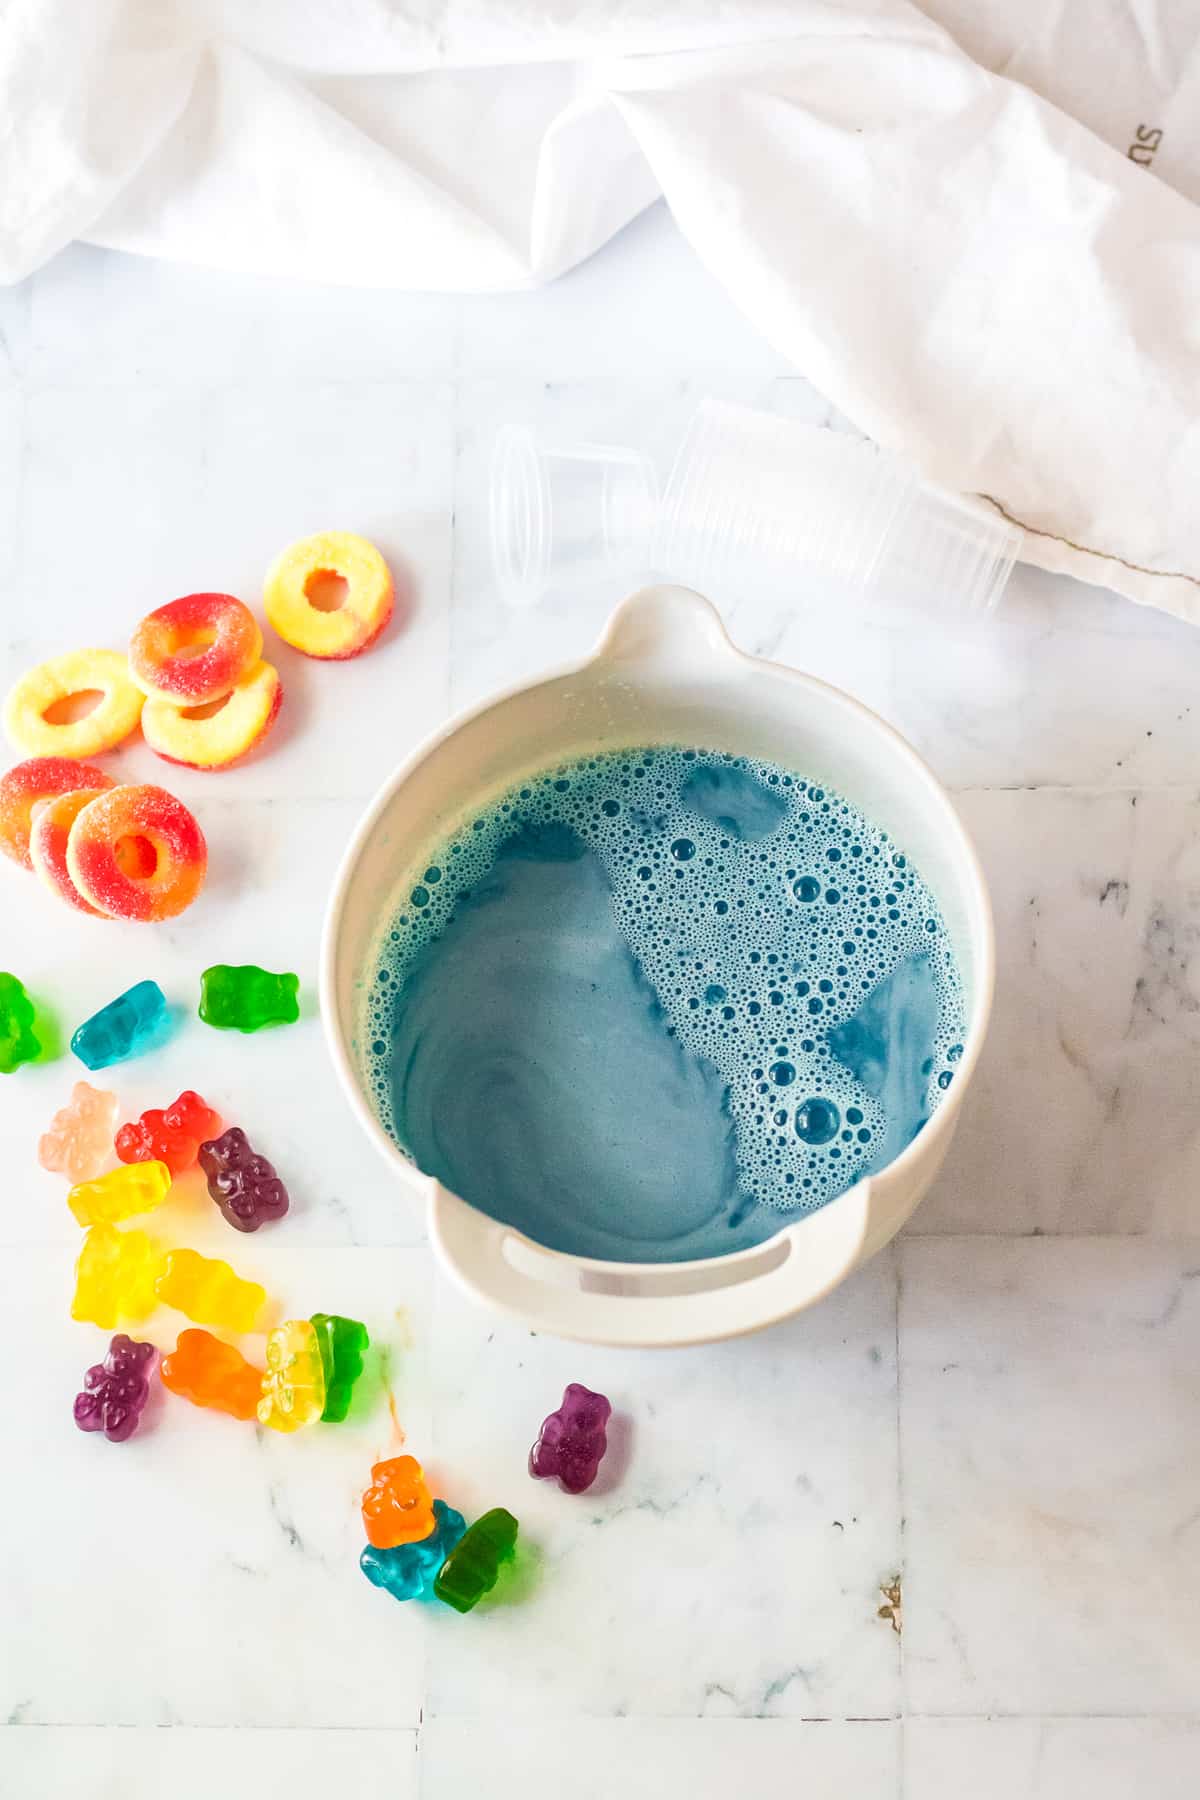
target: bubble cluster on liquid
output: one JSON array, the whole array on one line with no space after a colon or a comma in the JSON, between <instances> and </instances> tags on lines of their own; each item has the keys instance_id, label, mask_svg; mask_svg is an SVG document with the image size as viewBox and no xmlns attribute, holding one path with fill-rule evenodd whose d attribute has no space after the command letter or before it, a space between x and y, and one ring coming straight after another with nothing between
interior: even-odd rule
<instances>
[{"instance_id":1,"label":"bubble cluster on liquid","mask_svg":"<svg viewBox=\"0 0 1200 1800\"><path fill-rule=\"evenodd\" d=\"M961 984L944 924L928 887L890 836L833 791L763 762L722 752L660 748L597 753L531 775L458 829L417 865L373 951L361 1039L366 1077L381 1121L400 1145L390 1105L390 1035L397 999L413 957L452 922L456 903L489 872L504 841L531 827L566 826L597 856L611 885L613 914L661 1006L666 1030L689 1052L712 1061L726 1083L744 1201L732 1225L757 1203L788 1211L811 1210L848 1187L873 1165L887 1124L880 1104L832 1054L827 1039L907 957L927 956L937 992L937 1030L932 1055L921 1070L927 1112L935 1108L954 1078L964 1035Z\"/></svg>"}]
</instances>

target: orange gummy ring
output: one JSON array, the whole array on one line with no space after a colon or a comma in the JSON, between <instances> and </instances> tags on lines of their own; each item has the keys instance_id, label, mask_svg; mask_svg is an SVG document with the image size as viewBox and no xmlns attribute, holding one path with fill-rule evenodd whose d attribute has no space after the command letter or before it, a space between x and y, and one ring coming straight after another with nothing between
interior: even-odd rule
<instances>
[{"instance_id":1,"label":"orange gummy ring","mask_svg":"<svg viewBox=\"0 0 1200 1800\"><path fill-rule=\"evenodd\" d=\"M182 707L202 705L223 697L258 662L263 646L262 633L250 610L234 596L217 593L196 593L168 602L147 615L136 628L129 646L129 661L133 678L146 695Z\"/></svg>"},{"instance_id":2,"label":"orange gummy ring","mask_svg":"<svg viewBox=\"0 0 1200 1800\"><path fill-rule=\"evenodd\" d=\"M31 758L16 765L0 778L0 851L27 869L32 868L30 837L33 820L40 803L69 792L88 788L94 793L114 786L112 779L98 767L64 757L45 756Z\"/></svg>"},{"instance_id":3,"label":"orange gummy ring","mask_svg":"<svg viewBox=\"0 0 1200 1800\"><path fill-rule=\"evenodd\" d=\"M116 746L137 727L144 697L131 677L125 656L107 649L86 649L51 658L24 674L10 691L4 706L4 728L12 743L31 755L91 756ZM83 716L57 721L47 716L74 698L99 692L99 702Z\"/></svg>"},{"instance_id":4,"label":"orange gummy ring","mask_svg":"<svg viewBox=\"0 0 1200 1800\"><path fill-rule=\"evenodd\" d=\"M210 703L216 710L183 708L152 697L147 700L142 716L143 735L149 747L164 760L200 770L228 768L250 753L267 733L279 711L284 694L276 669L262 660L243 676L222 702Z\"/></svg>"},{"instance_id":5,"label":"orange gummy ring","mask_svg":"<svg viewBox=\"0 0 1200 1800\"><path fill-rule=\"evenodd\" d=\"M294 543L280 553L268 572L264 589L264 605L268 622L285 642L312 658L344 661L367 650L386 626L393 610L394 592L391 575L381 554L369 541L348 532L326 532Z\"/></svg>"},{"instance_id":6,"label":"orange gummy ring","mask_svg":"<svg viewBox=\"0 0 1200 1800\"><path fill-rule=\"evenodd\" d=\"M180 914L195 898L204 883L207 860L206 840L189 808L165 790L153 785L128 785L112 789L83 806L69 832L66 865L71 879L84 899L100 911L126 920L157 921Z\"/></svg>"},{"instance_id":7,"label":"orange gummy ring","mask_svg":"<svg viewBox=\"0 0 1200 1800\"><path fill-rule=\"evenodd\" d=\"M67 849L70 830L79 812L97 796L95 790L76 790L58 796L41 806L33 822L30 840L30 852L34 870L51 891L77 909L92 916L108 917L82 896L71 877L67 865Z\"/></svg>"}]
</instances>

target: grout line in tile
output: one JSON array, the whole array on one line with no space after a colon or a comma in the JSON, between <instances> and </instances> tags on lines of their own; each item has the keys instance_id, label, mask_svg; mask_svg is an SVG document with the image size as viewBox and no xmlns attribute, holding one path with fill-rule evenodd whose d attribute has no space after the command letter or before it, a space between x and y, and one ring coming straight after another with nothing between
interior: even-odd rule
<instances>
[{"instance_id":1,"label":"grout line in tile","mask_svg":"<svg viewBox=\"0 0 1200 1800\"><path fill-rule=\"evenodd\" d=\"M951 1723L1024 1722L1042 1724L1085 1724L1094 1722L1157 1723L1183 1723L1200 1727L1200 1711L1158 1711L1132 1712L1121 1710L1094 1710L1083 1712L1065 1712L1033 1713L998 1709L975 1713L908 1712L901 1716L901 1723Z\"/></svg>"},{"instance_id":2,"label":"grout line in tile","mask_svg":"<svg viewBox=\"0 0 1200 1800\"><path fill-rule=\"evenodd\" d=\"M1189 780L1149 780L1125 783L1090 780L1077 782L1054 781L1038 782L967 781L946 780L943 784L952 795L962 796L992 793L1065 794L1088 796L1136 795L1167 793L1195 795L1198 791L1196 782Z\"/></svg>"},{"instance_id":3,"label":"grout line in tile","mask_svg":"<svg viewBox=\"0 0 1200 1800\"><path fill-rule=\"evenodd\" d=\"M460 604L459 585L459 535L457 523L462 447L462 381L456 377L453 384L452 417L452 432L453 448L451 460L449 559L447 605L445 697L446 718L453 718L460 708L455 699L455 673Z\"/></svg>"},{"instance_id":4,"label":"grout line in tile","mask_svg":"<svg viewBox=\"0 0 1200 1800\"><path fill-rule=\"evenodd\" d=\"M725 1723L785 1728L790 1725L829 1725L904 1726L911 1724L945 1724L1030 1723L1042 1725L1084 1725L1092 1723L1175 1724L1200 1728L1200 1711L1180 1710L1133 1712L1118 1710L1038 1713L998 1710L979 1712L905 1712L871 1715L736 1715L717 1721L705 1715L673 1713L593 1714L561 1712L537 1714L537 1723L563 1725ZM497 1721L479 1714L447 1712L423 1716L417 1723L325 1724L307 1721L284 1725L255 1722L176 1722L169 1727L151 1723L63 1720L0 1720L0 1732L126 1733L167 1729L180 1733L246 1731L271 1734L320 1732L341 1735L356 1733L413 1738L415 1753L420 1753L427 1726L432 1723L463 1724L480 1730Z\"/></svg>"},{"instance_id":5,"label":"grout line in tile","mask_svg":"<svg viewBox=\"0 0 1200 1800\"><path fill-rule=\"evenodd\" d=\"M895 1241L903 1248L914 1245L964 1241L975 1243L1011 1244L1035 1241L1060 1244L1076 1242L1147 1243L1184 1247L1200 1244L1200 1232L1163 1233L1140 1231L1079 1231L1061 1232L1035 1227L1025 1231L1004 1232L979 1230L905 1231Z\"/></svg>"},{"instance_id":6,"label":"grout line in tile","mask_svg":"<svg viewBox=\"0 0 1200 1800\"><path fill-rule=\"evenodd\" d=\"M168 1724L103 1721L90 1722L45 1720L28 1721L9 1719L0 1721L0 1731L27 1732L48 1731L92 1733L99 1731L124 1732L148 1731L199 1732L253 1731L268 1734L321 1732L335 1734L364 1733L417 1737L420 1727L416 1724L362 1724L348 1725L301 1722L289 1725L263 1724L253 1721L221 1723L174 1721Z\"/></svg>"},{"instance_id":7,"label":"grout line in tile","mask_svg":"<svg viewBox=\"0 0 1200 1800\"><path fill-rule=\"evenodd\" d=\"M906 1500L904 1470L902 1348L902 1309L904 1297L904 1275L899 1245L895 1244L890 1248L893 1259L895 1308L894 1314L895 1358L896 1433L898 1527L898 1575L901 1597L901 1630L898 1636L900 1715L903 1720L907 1703L907 1686L904 1623L908 1599L908 1573L906 1549ZM906 1784L902 1741L896 1764L896 1784L897 1800L905 1800Z\"/></svg>"}]
</instances>

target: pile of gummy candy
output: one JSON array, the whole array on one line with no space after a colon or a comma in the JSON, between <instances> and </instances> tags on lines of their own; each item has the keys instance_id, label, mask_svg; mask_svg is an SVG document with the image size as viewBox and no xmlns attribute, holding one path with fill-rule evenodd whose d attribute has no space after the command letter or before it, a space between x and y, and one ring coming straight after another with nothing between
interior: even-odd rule
<instances>
[{"instance_id":1,"label":"pile of gummy candy","mask_svg":"<svg viewBox=\"0 0 1200 1800\"><path fill-rule=\"evenodd\" d=\"M494 1587L504 1564L513 1559L519 1523L506 1508L491 1508L468 1528L462 1514L429 1493L419 1461L406 1454L375 1464L361 1506L368 1545L360 1556L360 1566L370 1582L400 1600L438 1598L464 1614ZM561 1406L545 1419L528 1459L529 1473L538 1479L555 1478L566 1493L580 1494L592 1486L607 1448L606 1427L612 1411L608 1398L573 1382L565 1390Z\"/></svg>"},{"instance_id":2,"label":"pile of gummy candy","mask_svg":"<svg viewBox=\"0 0 1200 1800\"><path fill-rule=\"evenodd\" d=\"M166 1108L148 1110L115 1131L118 1097L80 1081L38 1142L40 1165L69 1179L68 1207L86 1233L77 1263L71 1316L110 1330L121 1321L144 1319L162 1301L196 1322L240 1335L253 1330L267 1296L261 1284L240 1278L227 1263L186 1248L162 1249L141 1229L118 1230L118 1224L161 1207L177 1177L199 1164L210 1197L232 1229L249 1233L287 1214L290 1195L270 1162L254 1150L241 1126L228 1126L200 1095L188 1089ZM369 1337L360 1322L319 1313L307 1321L287 1320L267 1334L265 1371L253 1368L236 1349L203 1329L185 1330L158 1370L165 1388L198 1404L289 1433L318 1418L345 1419ZM299 1016L297 975L268 972L253 965L216 965L202 974L199 1018L216 1028L249 1031L295 1021ZM120 1443L133 1434L148 1394L147 1373L155 1348L118 1335L103 1363L92 1366L74 1406L76 1423ZM167 1016L166 998L156 983L144 980L84 1022L72 1037L72 1049L90 1071L110 1066L159 1041Z\"/></svg>"},{"instance_id":3,"label":"pile of gummy candy","mask_svg":"<svg viewBox=\"0 0 1200 1800\"><path fill-rule=\"evenodd\" d=\"M287 1320L268 1331L262 1370L206 1327L240 1336L253 1330L267 1297L262 1285L239 1277L228 1263L184 1247L163 1250L144 1230L117 1227L162 1205L175 1178L199 1164L211 1198L230 1227L248 1233L283 1217L290 1207L287 1187L239 1126L228 1126L194 1090L116 1129L118 1097L80 1080L39 1141L39 1162L71 1183L66 1202L85 1235L77 1266L71 1316L107 1329L146 1317L161 1301L194 1321L162 1359L153 1344L116 1333L102 1361L89 1367L73 1407L78 1428L123 1443L136 1431L149 1395L153 1363L166 1390L192 1403L287 1434L317 1422L345 1421L370 1342L366 1324L334 1313ZM468 1528L462 1514L430 1493L419 1461L404 1454L375 1464L361 1504L367 1543L359 1563L370 1582L399 1600L436 1598L465 1614L493 1587L515 1552L519 1521L505 1508L491 1508ZM559 1409L546 1418L529 1458L529 1472L577 1495L591 1486L607 1447L608 1399L572 1382ZM299 1015L297 975L247 966L216 965L202 973L198 1015L212 1027L247 1031L294 1022ZM84 1022L72 1036L72 1050L90 1071L108 1067L160 1042L169 1013L159 985L144 980ZM15 977L0 975L0 1048L12 1053L12 984L25 996Z\"/></svg>"},{"instance_id":4,"label":"pile of gummy candy","mask_svg":"<svg viewBox=\"0 0 1200 1800\"><path fill-rule=\"evenodd\" d=\"M77 1265L71 1316L105 1329L145 1319L162 1302L193 1321L166 1355L118 1330L74 1399L78 1428L121 1444L138 1431L155 1367L165 1390L192 1403L282 1433L347 1419L371 1340L364 1322L328 1312L285 1321L267 1332L261 1369L208 1327L239 1337L254 1330L267 1299L264 1287L188 1247L165 1248L127 1221L160 1208L177 1178L198 1166L221 1217L236 1231L252 1232L287 1215L289 1192L270 1161L192 1089L117 1128L118 1096L80 1080L39 1141L39 1162L69 1180L68 1206L85 1233ZM18 680L3 709L6 734L29 758L0 778L0 849L76 909L92 916L152 921L176 916L198 895L207 869L206 839L187 806L152 784L120 785L84 759L114 748L136 729L163 760L199 770L228 769L263 741L283 702L278 672L262 658L263 635L249 608L231 595L204 593L169 602L142 619L124 657L110 650L78 651L43 663ZM374 1464L361 1506L367 1542L359 1564L372 1584L399 1599L437 1599L465 1614L493 1587L515 1553L519 1521L503 1507L492 1508L468 1527L462 1513L430 1494L420 1462L403 1454ZM289 546L271 566L263 595L267 620L289 645L315 658L340 661L370 647L394 609L392 578L377 549L349 533L326 533ZM572 1382L529 1453L529 1472L577 1495L591 1487L607 1449L608 1399ZM297 975L222 963L202 972L197 1016L211 1027L249 1032L299 1018ZM158 1046L171 1029L171 1012L159 984L144 979L82 1023L70 1048L91 1073ZM16 975L0 972L0 1072L9 1073L44 1056L34 1003ZM77 696L99 694L92 712L77 717Z\"/></svg>"},{"instance_id":5,"label":"pile of gummy candy","mask_svg":"<svg viewBox=\"0 0 1200 1800\"><path fill-rule=\"evenodd\" d=\"M167 789L151 783L121 784L86 759L116 748L139 727L147 745L166 762L205 772L227 769L245 758L266 737L283 703L277 669L262 658L263 634L248 606L230 594L194 593L166 603L142 618L124 655L110 649L85 649L54 657L25 672L10 691L3 710L4 732L28 758L0 778L0 851L35 873L55 896L89 916L155 922L183 913L203 887L207 866L206 838L192 812ZM347 660L371 647L394 611L394 587L387 565L376 547L351 533L329 532L299 541L277 556L265 580L264 608L269 625L290 646L318 660ZM93 709L77 717L83 696L97 696Z\"/></svg>"}]
</instances>

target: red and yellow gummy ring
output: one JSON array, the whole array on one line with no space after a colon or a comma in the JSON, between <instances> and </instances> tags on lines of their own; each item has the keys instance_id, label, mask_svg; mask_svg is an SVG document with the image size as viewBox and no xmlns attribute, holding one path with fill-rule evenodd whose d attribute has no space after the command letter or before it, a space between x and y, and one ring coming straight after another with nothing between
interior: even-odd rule
<instances>
[{"instance_id":1,"label":"red and yellow gummy ring","mask_svg":"<svg viewBox=\"0 0 1200 1800\"><path fill-rule=\"evenodd\" d=\"M129 646L129 663L134 679L147 696L181 707L202 705L225 696L259 660L263 645L262 633L250 610L234 596L217 593L194 593L167 603L148 614L136 628Z\"/></svg>"},{"instance_id":2,"label":"red and yellow gummy ring","mask_svg":"<svg viewBox=\"0 0 1200 1800\"><path fill-rule=\"evenodd\" d=\"M95 790L79 790L59 795L41 806L33 822L30 839L30 852L34 870L51 891L77 909L92 916L108 917L84 898L71 878L67 864L67 849L70 830L79 812L97 796Z\"/></svg>"},{"instance_id":3,"label":"red and yellow gummy ring","mask_svg":"<svg viewBox=\"0 0 1200 1800\"><path fill-rule=\"evenodd\" d=\"M182 709L155 698L148 699L142 714L143 735L149 747L165 760L200 770L227 769L251 752L270 729L283 701L282 688L276 669L262 660L238 681L230 694L211 709Z\"/></svg>"},{"instance_id":4,"label":"red and yellow gummy ring","mask_svg":"<svg viewBox=\"0 0 1200 1800\"><path fill-rule=\"evenodd\" d=\"M393 580L381 553L366 540L351 533L327 532L293 543L278 556L268 572L264 590L264 605L268 622L285 642L303 653L318 659L345 660L366 651L386 626L394 606Z\"/></svg>"},{"instance_id":5,"label":"red and yellow gummy ring","mask_svg":"<svg viewBox=\"0 0 1200 1800\"><path fill-rule=\"evenodd\" d=\"M33 867L30 850L30 835L35 812L41 803L72 791L90 789L94 793L114 786L112 779L98 767L63 757L41 756L31 758L16 765L0 778L0 851L27 869Z\"/></svg>"},{"instance_id":6,"label":"red and yellow gummy ring","mask_svg":"<svg viewBox=\"0 0 1200 1800\"><path fill-rule=\"evenodd\" d=\"M84 806L71 827L67 847L67 872L84 899L100 911L127 920L156 921L178 915L193 901L204 883L207 859L206 841L191 811L165 790L152 784L115 787Z\"/></svg>"},{"instance_id":7,"label":"red and yellow gummy ring","mask_svg":"<svg viewBox=\"0 0 1200 1800\"><path fill-rule=\"evenodd\" d=\"M8 694L4 709L4 729L12 742L30 755L89 757L116 746L137 727L144 696L130 675L126 657L108 649L86 649L51 658L24 674ZM83 716L56 719L51 715L63 709L69 716L71 702L98 692L100 700Z\"/></svg>"}]
</instances>

